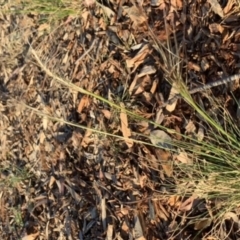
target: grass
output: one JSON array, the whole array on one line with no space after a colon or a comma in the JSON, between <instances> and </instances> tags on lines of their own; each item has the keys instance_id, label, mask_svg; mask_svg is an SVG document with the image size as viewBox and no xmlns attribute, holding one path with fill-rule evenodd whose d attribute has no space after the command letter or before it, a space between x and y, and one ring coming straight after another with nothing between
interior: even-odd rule
<instances>
[{"instance_id":1,"label":"grass","mask_svg":"<svg viewBox=\"0 0 240 240\"><path fill-rule=\"evenodd\" d=\"M195 163L197 167L191 168L183 164L178 165L182 172L188 171L188 177L185 176L181 178L180 182L185 185L192 181L196 183L188 190L188 195L195 193L200 197L213 201L220 198L222 201L221 215L217 217L223 216L228 211L232 210L238 206L238 191L240 182L238 182L239 176L240 160L238 156L240 147L237 137L233 130L239 132L230 114L224 109L220 109L226 114L219 117L224 119L224 124L231 127L223 127L217 120L212 117L194 101L188 92L183 80L181 78L181 69L178 56L172 52L169 44L163 51L166 57L164 63L170 68L172 65L176 66L174 71L171 70L171 77L169 71L165 72L169 75L169 83L178 82L179 86L179 90L182 97L197 114L198 118L201 119L202 123L205 127L206 134L203 143L186 135L181 135L185 140L185 142L175 141L169 144L173 144L178 148L184 149L185 151L194 155L197 160ZM121 106L102 97L87 91L55 75L43 64L34 50L31 51L38 63L45 72L59 83L70 89L86 94L103 102L118 111L122 111ZM52 120L84 129L89 129L84 126L77 125L42 113L26 105L24 106L32 110L36 113ZM169 131L173 133L173 129L166 129L152 121L143 118L130 110L126 110L127 114L136 120L143 120L148 122L159 128ZM109 136L123 140L128 140L121 136L90 128L89 130L105 136ZM136 143L140 143L145 145L149 145L157 148L159 147L148 142L135 139L131 139ZM186 194L186 190L179 186L178 193L181 195ZM216 104L215 108L221 108L216 98L211 101ZM166 50L167 48L168 56L166 56ZM147 138L148 136L143 136Z\"/></svg>"},{"instance_id":2,"label":"grass","mask_svg":"<svg viewBox=\"0 0 240 240\"><path fill-rule=\"evenodd\" d=\"M206 180L205 185L201 185L201 190L199 187L198 191L209 198L211 198L211 193L215 192L212 198L216 198L216 192L220 196L225 196L237 190L237 183L231 184L235 176L237 180L239 166L240 168L240 161L238 157L238 152L240 148L237 138L233 132L230 132L225 129L197 104L191 99L182 80L179 82L184 86L180 88L180 92L184 99L198 114L199 118L207 125L206 132L205 142L199 142L195 139L192 139L187 136L181 135L186 138L186 143L175 142L176 146L184 149L188 152L191 152L199 157L199 161L205 161L205 167L201 167L201 175L212 180ZM80 88L63 79L60 78L49 71L44 65L33 50L33 54L39 64L48 75L52 77L65 86L81 93L86 94L99 100L120 111L122 110L120 106L112 102L97 95ZM89 129L84 126L77 125L63 120L61 121L65 124L72 125L83 129L87 129L100 134L126 140L124 137L109 133L100 131L92 128ZM143 118L129 110L126 110L127 114L136 119L148 121L150 123L155 125L155 127L162 127L153 122ZM226 124L230 125L237 130L237 129L229 114L225 118ZM148 142L131 139L135 142L145 144L156 147L159 147ZM28 106L25 106L38 114L42 114L40 112ZM48 115L47 117L55 121L60 121L59 119ZM189 181L194 178L195 173L193 171L191 179L185 179ZM198 181L201 180L197 178L194 180ZM214 192L213 189L209 186L214 186ZM191 139L192 143L188 144ZM179 72L176 76L180 76ZM44 118L47 114L43 114ZM168 131L172 129L164 129ZM215 184L211 185L213 181Z\"/></svg>"},{"instance_id":3,"label":"grass","mask_svg":"<svg viewBox=\"0 0 240 240\"><path fill-rule=\"evenodd\" d=\"M46 0L26 0L17 6L19 8L12 10L19 14L26 14L39 15L41 16L41 20L42 22L51 23L64 19L65 17L72 16L76 16L81 13L82 9L81 1L75 0L54 0L50 1Z\"/></svg>"},{"instance_id":4,"label":"grass","mask_svg":"<svg viewBox=\"0 0 240 240\"><path fill-rule=\"evenodd\" d=\"M172 129L168 129L140 116L131 110L128 109L124 110L130 117L136 121L145 121L157 128L179 135L184 141L173 140L170 144L174 146L173 154L179 149L183 149L195 159L194 164L190 166L186 164L176 164L175 170L180 179L176 179L177 187L177 193L182 196L190 195L194 193L201 197L211 201L221 200L221 209L217 211L214 216L220 224L222 218L226 212L231 211L238 207L240 196L238 195L240 183L239 179L240 171L240 160L239 156L240 148L239 138L240 134L238 127L230 114L224 106L222 107L218 99L213 97L211 101L215 108L219 111L218 118L215 118L214 115L208 112L201 106L197 104L189 93L184 78L183 63L180 57L180 50L175 37L173 45L169 40L164 46L155 39L157 49L162 57L162 64L165 75L170 84L177 83L179 91L181 95L195 113L205 131L205 136L203 141L199 141L194 137L178 133ZM79 3L78 1L36 1L25 1L21 13L41 14L46 22L56 21L64 18L70 14L76 14L75 10ZM64 79L58 76L48 69L36 53L32 48L31 52L39 66L49 77L68 89L79 92L83 95L87 95L104 103L119 113L123 110L120 105L77 86L71 82ZM49 115L23 103L19 103L29 110L43 117L47 117L50 120L86 130L90 130L105 137L117 138L123 141L129 140L122 136L77 124ZM146 140L151 138L143 134L136 134L131 140L137 143L150 146L156 148L160 147ZM17 183L24 180L26 176L22 170L15 176L7 180L12 187ZM17 225L22 223L17 211L15 215ZM190 183L194 183L189 185L188 193L185 186ZM219 121L223 120L223 124Z\"/></svg>"}]
</instances>

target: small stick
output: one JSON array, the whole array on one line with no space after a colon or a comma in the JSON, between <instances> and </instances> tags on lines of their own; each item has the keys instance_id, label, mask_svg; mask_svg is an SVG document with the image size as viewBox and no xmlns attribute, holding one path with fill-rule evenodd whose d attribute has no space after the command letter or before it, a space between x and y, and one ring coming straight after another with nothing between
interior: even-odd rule
<instances>
[{"instance_id":1,"label":"small stick","mask_svg":"<svg viewBox=\"0 0 240 240\"><path fill-rule=\"evenodd\" d=\"M216 81L205 85L200 87L193 88L192 90L189 90L189 93L192 94L203 91L207 90L213 87L228 83L240 79L240 73L233 75Z\"/></svg>"},{"instance_id":2,"label":"small stick","mask_svg":"<svg viewBox=\"0 0 240 240\"><path fill-rule=\"evenodd\" d=\"M198 92L205 91L214 87L231 82L240 79L240 73L233 75L216 81L205 85L203 86L194 88L190 90L189 91L190 94L194 94ZM169 104L171 104L182 97L179 93L172 98L165 102L161 107L165 107Z\"/></svg>"}]
</instances>

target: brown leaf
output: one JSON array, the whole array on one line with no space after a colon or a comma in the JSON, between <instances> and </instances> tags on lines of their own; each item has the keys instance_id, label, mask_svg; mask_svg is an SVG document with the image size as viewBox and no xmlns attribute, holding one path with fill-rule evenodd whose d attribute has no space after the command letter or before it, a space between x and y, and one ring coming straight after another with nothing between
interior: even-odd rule
<instances>
[{"instance_id":1,"label":"brown leaf","mask_svg":"<svg viewBox=\"0 0 240 240\"><path fill-rule=\"evenodd\" d=\"M164 10L166 7L165 1L163 0L151 0L151 6L153 7L157 7L161 10Z\"/></svg>"},{"instance_id":2,"label":"brown leaf","mask_svg":"<svg viewBox=\"0 0 240 240\"><path fill-rule=\"evenodd\" d=\"M201 230L206 228L210 226L212 222L212 219L208 218L208 219L201 220L195 223L194 225L194 229L197 230Z\"/></svg>"},{"instance_id":3,"label":"brown leaf","mask_svg":"<svg viewBox=\"0 0 240 240\"><path fill-rule=\"evenodd\" d=\"M22 239L23 240L34 240L39 234L39 232L37 232L37 233L24 236Z\"/></svg>"},{"instance_id":4,"label":"brown leaf","mask_svg":"<svg viewBox=\"0 0 240 240\"><path fill-rule=\"evenodd\" d=\"M192 196L187 199L187 200L183 202L179 208L179 210L184 212L187 211L191 210L191 209L193 205L194 199L195 201L198 197L196 195L192 195Z\"/></svg>"},{"instance_id":5,"label":"brown leaf","mask_svg":"<svg viewBox=\"0 0 240 240\"><path fill-rule=\"evenodd\" d=\"M176 160L177 160L182 163L185 164L192 164L193 163L192 159L190 159L185 151L184 152L180 152L177 156L176 154Z\"/></svg>"},{"instance_id":6,"label":"brown leaf","mask_svg":"<svg viewBox=\"0 0 240 240\"><path fill-rule=\"evenodd\" d=\"M90 101L89 97L85 95L85 96L82 97L78 106L78 111L77 109L78 113L82 113L83 109L89 106L90 102Z\"/></svg>"},{"instance_id":7,"label":"brown leaf","mask_svg":"<svg viewBox=\"0 0 240 240\"><path fill-rule=\"evenodd\" d=\"M95 4L96 0L85 0L84 2L87 7L89 7Z\"/></svg>"},{"instance_id":8,"label":"brown leaf","mask_svg":"<svg viewBox=\"0 0 240 240\"><path fill-rule=\"evenodd\" d=\"M199 72L201 71L201 67L197 64L193 62L189 61L187 67L189 68L187 69L193 70Z\"/></svg>"},{"instance_id":9,"label":"brown leaf","mask_svg":"<svg viewBox=\"0 0 240 240\"><path fill-rule=\"evenodd\" d=\"M183 4L181 0L171 0L171 5L175 10L179 10L182 9Z\"/></svg>"},{"instance_id":10,"label":"brown leaf","mask_svg":"<svg viewBox=\"0 0 240 240\"><path fill-rule=\"evenodd\" d=\"M102 109L101 111L103 114L105 118L110 119L111 117L111 112L110 111L106 109Z\"/></svg>"},{"instance_id":11,"label":"brown leaf","mask_svg":"<svg viewBox=\"0 0 240 240\"><path fill-rule=\"evenodd\" d=\"M124 9L127 13L129 17L132 21L134 26L137 27L137 26L142 24L148 20L146 18L140 9L133 5L133 6L129 8L130 7L125 7Z\"/></svg>"},{"instance_id":12,"label":"brown leaf","mask_svg":"<svg viewBox=\"0 0 240 240\"><path fill-rule=\"evenodd\" d=\"M128 126L128 121L126 112L124 111L125 107L123 103L120 103L120 105L122 109L121 114L120 112L121 125L121 129L124 137L126 138L125 141L129 148L131 148L133 145L133 140L129 139L130 135L131 137L131 132Z\"/></svg>"},{"instance_id":13,"label":"brown leaf","mask_svg":"<svg viewBox=\"0 0 240 240\"><path fill-rule=\"evenodd\" d=\"M81 142L81 146L86 147L92 142L93 142L93 139L91 138L92 132L91 128L90 130L91 126L91 122L89 122L87 126L89 129L87 129L83 138Z\"/></svg>"},{"instance_id":14,"label":"brown leaf","mask_svg":"<svg viewBox=\"0 0 240 240\"><path fill-rule=\"evenodd\" d=\"M103 10L106 15L110 20L110 25L112 25L112 23L113 23L116 16L115 12L111 9L101 4L98 5L103 9Z\"/></svg>"},{"instance_id":15,"label":"brown leaf","mask_svg":"<svg viewBox=\"0 0 240 240\"><path fill-rule=\"evenodd\" d=\"M180 196L175 195L171 196L168 200L168 204L172 207L176 207L176 206L180 199Z\"/></svg>"},{"instance_id":16,"label":"brown leaf","mask_svg":"<svg viewBox=\"0 0 240 240\"><path fill-rule=\"evenodd\" d=\"M166 151L161 149L156 149L155 151L158 159L160 162L165 173L168 177L171 177L173 173L173 166L171 160L171 155L170 151Z\"/></svg>"},{"instance_id":17,"label":"brown leaf","mask_svg":"<svg viewBox=\"0 0 240 240\"><path fill-rule=\"evenodd\" d=\"M223 33L224 29L225 28L220 25L221 24L214 23L210 24L209 25L209 29L211 33Z\"/></svg>"},{"instance_id":18,"label":"brown leaf","mask_svg":"<svg viewBox=\"0 0 240 240\"><path fill-rule=\"evenodd\" d=\"M228 0L227 3L227 4L223 10L224 14L228 14L235 4L237 2L234 0Z\"/></svg>"},{"instance_id":19,"label":"brown leaf","mask_svg":"<svg viewBox=\"0 0 240 240\"><path fill-rule=\"evenodd\" d=\"M177 84L173 83L169 96L168 100L173 99L178 93L179 95L179 91L177 85ZM176 98L176 100L169 104L167 104L166 109L169 113L170 112L174 111L178 100Z\"/></svg>"},{"instance_id":20,"label":"brown leaf","mask_svg":"<svg viewBox=\"0 0 240 240\"><path fill-rule=\"evenodd\" d=\"M152 131L151 131L150 135L150 139L153 145L158 146L162 147L160 148L168 149L172 149L172 139L167 133L162 130L154 130Z\"/></svg>"},{"instance_id":21,"label":"brown leaf","mask_svg":"<svg viewBox=\"0 0 240 240\"><path fill-rule=\"evenodd\" d=\"M126 64L128 68L134 68L133 71L134 72L139 65L145 60L147 55L151 53L151 49L150 51L149 46L148 44L145 44L141 49L133 58L129 59L126 60Z\"/></svg>"},{"instance_id":22,"label":"brown leaf","mask_svg":"<svg viewBox=\"0 0 240 240\"><path fill-rule=\"evenodd\" d=\"M224 16L223 10L222 10L221 6L217 0L208 0L208 1L210 4L213 11L221 17L223 18Z\"/></svg>"}]
</instances>

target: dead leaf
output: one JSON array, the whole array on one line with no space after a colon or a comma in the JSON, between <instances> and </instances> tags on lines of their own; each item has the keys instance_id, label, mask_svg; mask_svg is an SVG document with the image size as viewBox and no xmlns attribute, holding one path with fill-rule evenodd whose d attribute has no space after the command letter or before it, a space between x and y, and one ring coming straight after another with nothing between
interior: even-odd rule
<instances>
[{"instance_id":1,"label":"dead leaf","mask_svg":"<svg viewBox=\"0 0 240 240\"><path fill-rule=\"evenodd\" d=\"M126 138L125 141L129 148L131 148L133 145L133 139L132 141L129 137L131 136L131 131L129 127L128 126L128 121L126 112L124 111L125 107L123 103L120 103L120 105L122 109L120 114L121 126L121 130L123 134L124 137Z\"/></svg>"},{"instance_id":2,"label":"dead leaf","mask_svg":"<svg viewBox=\"0 0 240 240\"><path fill-rule=\"evenodd\" d=\"M137 27L137 26L142 24L147 21L146 17L145 16L139 8L133 5L132 7L125 7L124 10L128 15L130 19L131 19L133 23L133 27Z\"/></svg>"},{"instance_id":3,"label":"dead leaf","mask_svg":"<svg viewBox=\"0 0 240 240\"><path fill-rule=\"evenodd\" d=\"M204 57L201 61L201 67L202 71L207 71L210 67L210 65L207 59L205 58Z\"/></svg>"},{"instance_id":4,"label":"dead leaf","mask_svg":"<svg viewBox=\"0 0 240 240\"><path fill-rule=\"evenodd\" d=\"M145 238L143 236L143 232L142 227L138 216L137 214L134 218L134 224L135 222L134 227L135 238L139 240L145 240Z\"/></svg>"},{"instance_id":5,"label":"dead leaf","mask_svg":"<svg viewBox=\"0 0 240 240\"><path fill-rule=\"evenodd\" d=\"M186 152L180 152L176 157L175 155L175 159L182 163L187 164L192 164L193 163L192 159L189 158Z\"/></svg>"},{"instance_id":6,"label":"dead leaf","mask_svg":"<svg viewBox=\"0 0 240 240\"><path fill-rule=\"evenodd\" d=\"M168 177L171 177L173 173L173 167L171 159L172 157L170 152L168 151L166 151L162 149L156 149L155 152L157 156L159 162L160 162L163 169L165 173Z\"/></svg>"},{"instance_id":7,"label":"dead leaf","mask_svg":"<svg viewBox=\"0 0 240 240\"><path fill-rule=\"evenodd\" d=\"M179 94L179 91L176 83L173 83L169 96L168 100L172 99L177 95ZM169 113L170 112L174 111L178 100L177 98L176 100L169 104L167 104L166 109Z\"/></svg>"},{"instance_id":8,"label":"dead leaf","mask_svg":"<svg viewBox=\"0 0 240 240\"><path fill-rule=\"evenodd\" d=\"M203 139L204 137L204 128L201 126L200 126L197 133L197 138L200 143Z\"/></svg>"},{"instance_id":9,"label":"dead leaf","mask_svg":"<svg viewBox=\"0 0 240 240\"><path fill-rule=\"evenodd\" d=\"M153 203L156 214L159 218L165 220L163 221L168 221L170 216L170 214L169 213L161 203L160 201L153 201Z\"/></svg>"},{"instance_id":10,"label":"dead leaf","mask_svg":"<svg viewBox=\"0 0 240 240\"><path fill-rule=\"evenodd\" d=\"M121 230L127 234L130 230L128 226L125 221L124 221L121 226Z\"/></svg>"},{"instance_id":11,"label":"dead leaf","mask_svg":"<svg viewBox=\"0 0 240 240\"><path fill-rule=\"evenodd\" d=\"M229 219L227 220L232 220L237 223L238 223L239 219L237 215L235 214L237 213L231 212L226 212L223 217L224 220Z\"/></svg>"},{"instance_id":12,"label":"dead leaf","mask_svg":"<svg viewBox=\"0 0 240 240\"><path fill-rule=\"evenodd\" d=\"M89 7L95 4L96 0L84 0L85 5L88 7Z\"/></svg>"},{"instance_id":13,"label":"dead leaf","mask_svg":"<svg viewBox=\"0 0 240 240\"><path fill-rule=\"evenodd\" d=\"M84 95L81 99L79 104L78 107L78 111L77 109L78 113L82 113L83 109L89 107L90 101L89 97L86 95Z\"/></svg>"},{"instance_id":14,"label":"dead leaf","mask_svg":"<svg viewBox=\"0 0 240 240\"><path fill-rule=\"evenodd\" d=\"M172 139L168 134L161 130L155 130L151 131L150 135L150 139L153 145L155 146L159 146L165 149L170 149L171 151L172 147L172 144L171 146Z\"/></svg>"},{"instance_id":15,"label":"dead leaf","mask_svg":"<svg viewBox=\"0 0 240 240\"><path fill-rule=\"evenodd\" d=\"M188 121L186 126L185 127L185 131L186 129L185 133L195 133L196 129L196 127L191 119L190 121Z\"/></svg>"},{"instance_id":16,"label":"dead leaf","mask_svg":"<svg viewBox=\"0 0 240 240\"><path fill-rule=\"evenodd\" d=\"M151 49L150 51L149 46L148 44L145 44L138 52L133 58L129 59L126 60L126 64L128 68L133 68L132 72L134 72L141 63L145 60L147 55L151 53Z\"/></svg>"},{"instance_id":17,"label":"dead leaf","mask_svg":"<svg viewBox=\"0 0 240 240\"><path fill-rule=\"evenodd\" d=\"M81 142L81 146L86 147L92 142L93 142L93 139L91 138L92 132L92 130L90 130L91 126L91 122L89 122L87 126L89 129L87 129L83 138Z\"/></svg>"},{"instance_id":18,"label":"dead leaf","mask_svg":"<svg viewBox=\"0 0 240 240\"><path fill-rule=\"evenodd\" d=\"M228 14L230 11L230 9L231 11L236 2L235 0L228 0L227 3L227 4L223 10L224 14Z\"/></svg>"},{"instance_id":19,"label":"dead leaf","mask_svg":"<svg viewBox=\"0 0 240 240\"><path fill-rule=\"evenodd\" d=\"M113 229L114 225L110 224L108 224L107 231L107 233L106 240L112 240L113 238L113 231L114 227Z\"/></svg>"},{"instance_id":20,"label":"dead leaf","mask_svg":"<svg viewBox=\"0 0 240 240\"><path fill-rule=\"evenodd\" d=\"M212 219L208 218L209 219L204 219L199 221L194 224L194 229L196 230L200 230L204 229L208 227L212 224Z\"/></svg>"},{"instance_id":21,"label":"dead leaf","mask_svg":"<svg viewBox=\"0 0 240 240\"><path fill-rule=\"evenodd\" d=\"M39 234L39 232L36 232L38 233L28 235L23 237L22 240L35 240L35 239Z\"/></svg>"},{"instance_id":22,"label":"dead leaf","mask_svg":"<svg viewBox=\"0 0 240 240\"><path fill-rule=\"evenodd\" d=\"M201 67L197 64L193 62L189 61L187 65L188 69L193 70L199 72L201 71Z\"/></svg>"},{"instance_id":23,"label":"dead leaf","mask_svg":"<svg viewBox=\"0 0 240 240\"><path fill-rule=\"evenodd\" d=\"M183 4L181 0L171 0L171 8L172 6L174 10L178 10L182 9Z\"/></svg>"},{"instance_id":24,"label":"dead leaf","mask_svg":"<svg viewBox=\"0 0 240 240\"><path fill-rule=\"evenodd\" d=\"M179 208L179 210L184 212L187 211L191 210L191 209L193 205L194 199L195 201L198 197L196 195L192 195L192 196L187 199L187 200L183 202Z\"/></svg>"},{"instance_id":25,"label":"dead leaf","mask_svg":"<svg viewBox=\"0 0 240 240\"><path fill-rule=\"evenodd\" d=\"M149 67L149 65L145 65L141 70L139 74L138 73L138 78L142 77L146 75L155 74L156 72L156 68L155 67L150 65Z\"/></svg>"},{"instance_id":26,"label":"dead leaf","mask_svg":"<svg viewBox=\"0 0 240 240\"><path fill-rule=\"evenodd\" d=\"M110 111L106 109L102 109L101 111L103 114L105 118L110 119L111 119L111 112Z\"/></svg>"},{"instance_id":27,"label":"dead leaf","mask_svg":"<svg viewBox=\"0 0 240 240\"><path fill-rule=\"evenodd\" d=\"M180 200L180 196L176 195L172 195L174 196L170 196L168 200L168 204L172 207L176 206L176 205L179 201Z\"/></svg>"},{"instance_id":28,"label":"dead leaf","mask_svg":"<svg viewBox=\"0 0 240 240\"><path fill-rule=\"evenodd\" d=\"M103 10L106 15L110 20L116 17L116 15L114 11L107 7L99 3L99 5Z\"/></svg>"},{"instance_id":29,"label":"dead leaf","mask_svg":"<svg viewBox=\"0 0 240 240\"><path fill-rule=\"evenodd\" d=\"M224 14L222 9L221 6L217 0L208 0L208 1L210 4L212 8L212 10L222 18L224 17Z\"/></svg>"},{"instance_id":30,"label":"dead leaf","mask_svg":"<svg viewBox=\"0 0 240 240\"><path fill-rule=\"evenodd\" d=\"M50 25L48 23L45 23L41 24L38 28L38 37L42 36L45 32L49 32L50 30Z\"/></svg>"},{"instance_id":31,"label":"dead leaf","mask_svg":"<svg viewBox=\"0 0 240 240\"><path fill-rule=\"evenodd\" d=\"M177 221L173 220L169 225L168 229L170 230L168 231L176 231L177 230L179 226Z\"/></svg>"},{"instance_id":32,"label":"dead leaf","mask_svg":"<svg viewBox=\"0 0 240 240\"><path fill-rule=\"evenodd\" d=\"M218 240L220 239L212 236L208 236L207 238L203 238L203 240Z\"/></svg>"},{"instance_id":33,"label":"dead leaf","mask_svg":"<svg viewBox=\"0 0 240 240\"><path fill-rule=\"evenodd\" d=\"M210 24L209 25L209 29L211 33L223 33L224 29L225 28L220 25L221 24L214 23Z\"/></svg>"}]
</instances>

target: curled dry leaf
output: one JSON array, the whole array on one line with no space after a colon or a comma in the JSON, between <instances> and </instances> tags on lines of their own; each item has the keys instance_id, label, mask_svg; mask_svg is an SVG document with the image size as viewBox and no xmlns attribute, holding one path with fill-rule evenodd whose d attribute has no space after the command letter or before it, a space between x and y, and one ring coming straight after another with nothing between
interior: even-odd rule
<instances>
[{"instance_id":1,"label":"curled dry leaf","mask_svg":"<svg viewBox=\"0 0 240 240\"><path fill-rule=\"evenodd\" d=\"M191 209L193 206L194 201L197 201L195 200L199 197L198 196L194 194L195 195L193 195L183 202L179 208L179 210L184 212L187 211L191 210Z\"/></svg>"},{"instance_id":2,"label":"curled dry leaf","mask_svg":"<svg viewBox=\"0 0 240 240\"><path fill-rule=\"evenodd\" d=\"M126 64L128 68L134 68L133 71L134 72L140 64L142 64L144 60L145 60L147 55L151 53L151 49L150 51L149 46L148 44L145 44L133 58L129 59L126 60Z\"/></svg>"},{"instance_id":3,"label":"curled dry leaf","mask_svg":"<svg viewBox=\"0 0 240 240\"><path fill-rule=\"evenodd\" d=\"M149 65L145 65L141 70L139 74L138 75L139 78L142 77L146 75L148 75L156 73L156 68L153 66Z\"/></svg>"},{"instance_id":4,"label":"curled dry leaf","mask_svg":"<svg viewBox=\"0 0 240 240\"><path fill-rule=\"evenodd\" d=\"M124 111L125 107L123 103L120 103L120 105L122 109L121 114L120 112L121 128L122 132L124 137L126 138L125 141L129 148L131 148L133 145L133 140L129 138L131 136L131 132L129 127L128 126L128 120L126 112Z\"/></svg>"}]
</instances>

